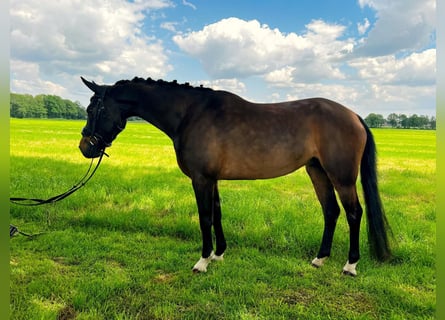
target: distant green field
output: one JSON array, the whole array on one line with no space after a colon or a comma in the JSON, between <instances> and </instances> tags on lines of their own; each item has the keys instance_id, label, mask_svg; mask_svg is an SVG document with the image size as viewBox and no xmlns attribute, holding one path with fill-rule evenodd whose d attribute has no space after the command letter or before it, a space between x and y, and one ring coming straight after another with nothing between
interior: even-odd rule
<instances>
[{"instance_id":1,"label":"distant green field","mask_svg":"<svg viewBox=\"0 0 445 320\"><path fill-rule=\"evenodd\" d=\"M436 236L436 144L436 131L384 129L373 130L377 145L381 195L394 236L396 259L390 263L380 264L369 258L365 218L362 223L361 257L357 269L359 274L356 278L341 276L341 269L347 258L349 236L345 215L341 215L335 235L331 259L321 269L309 266L320 245L323 222L320 206L304 169L277 179L250 181L220 181L224 227L228 244L224 262L211 263L206 274L193 275L191 269L200 256L201 242L197 210L190 180L178 170L171 141L151 125L144 123L130 123L107 151L111 158L105 158L95 177L81 190L57 204L38 207L11 206L11 223L28 232L47 232L30 240L22 235L11 238L10 319L317 319L435 319L436 304L435 242ZM70 188L85 172L89 164L77 148L84 121L27 120L10 119L10 196L49 197Z\"/></svg>"}]
</instances>

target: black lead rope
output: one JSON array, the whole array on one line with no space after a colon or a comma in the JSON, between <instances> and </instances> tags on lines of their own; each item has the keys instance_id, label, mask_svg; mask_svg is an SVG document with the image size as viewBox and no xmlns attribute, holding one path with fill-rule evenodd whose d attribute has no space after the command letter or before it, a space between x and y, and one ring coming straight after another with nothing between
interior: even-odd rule
<instances>
[{"instance_id":1,"label":"black lead rope","mask_svg":"<svg viewBox=\"0 0 445 320\"><path fill-rule=\"evenodd\" d=\"M44 232L43 232L35 234L29 234L24 232L20 230L15 226L10 224L10 238L14 237L16 234L20 234L27 237L32 238L39 235L46 233Z\"/></svg>"},{"instance_id":2,"label":"black lead rope","mask_svg":"<svg viewBox=\"0 0 445 320\"><path fill-rule=\"evenodd\" d=\"M18 205L27 206L35 206L57 202L67 197L84 186L93 176L98 168L101 162L104 155L108 156L103 150L96 165L92 171L91 171L93 164L94 159L91 160L90 164L86 173L81 179L68 190L60 194L47 199L26 198L16 197L11 197L10 202ZM44 233L33 234L29 234L21 231L15 226L10 224L10 239L17 234L20 234L31 238L38 235L42 234Z\"/></svg>"},{"instance_id":3,"label":"black lead rope","mask_svg":"<svg viewBox=\"0 0 445 320\"><path fill-rule=\"evenodd\" d=\"M95 173L99 166L102 160L104 154L108 156L105 152L102 152L96 165L92 172L91 170L94 158L92 159L88 169L85 175L75 184L68 190L60 194L47 199L26 198L14 197L10 197L10 202L18 205L27 206L35 206L57 202L67 197L84 186L92 177Z\"/></svg>"}]
</instances>

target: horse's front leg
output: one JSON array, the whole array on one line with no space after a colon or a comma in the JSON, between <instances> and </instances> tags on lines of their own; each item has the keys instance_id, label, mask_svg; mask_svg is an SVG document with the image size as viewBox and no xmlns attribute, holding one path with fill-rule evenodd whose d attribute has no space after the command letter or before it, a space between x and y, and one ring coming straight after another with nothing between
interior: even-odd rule
<instances>
[{"instance_id":1,"label":"horse's front leg","mask_svg":"<svg viewBox=\"0 0 445 320\"><path fill-rule=\"evenodd\" d=\"M216 215L219 220L216 228L217 244L217 251L224 251L225 247L225 241L222 232L222 228L220 225L221 215L219 205L219 198L217 194L216 181L201 177L192 180L192 182L198 207L200 226L202 237L202 254L200 259L193 268L193 272L206 272L208 264L213 260L218 260L222 259L222 252L218 252L219 256L215 256L213 250L212 235L211 231L215 209L220 211ZM215 200L218 200L217 205ZM223 244L224 249L221 248Z\"/></svg>"}]
</instances>

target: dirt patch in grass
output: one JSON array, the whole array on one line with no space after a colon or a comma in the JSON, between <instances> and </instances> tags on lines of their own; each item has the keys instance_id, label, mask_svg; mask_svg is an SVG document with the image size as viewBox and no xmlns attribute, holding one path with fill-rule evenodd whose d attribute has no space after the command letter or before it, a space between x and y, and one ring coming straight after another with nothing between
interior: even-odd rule
<instances>
[{"instance_id":1,"label":"dirt patch in grass","mask_svg":"<svg viewBox=\"0 0 445 320\"><path fill-rule=\"evenodd\" d=\"M66 320L75 319L77 314L77 313L73 307L69 305L64 307L58 312L57 316L57 320Z\"/></svg>"}]
</instances>

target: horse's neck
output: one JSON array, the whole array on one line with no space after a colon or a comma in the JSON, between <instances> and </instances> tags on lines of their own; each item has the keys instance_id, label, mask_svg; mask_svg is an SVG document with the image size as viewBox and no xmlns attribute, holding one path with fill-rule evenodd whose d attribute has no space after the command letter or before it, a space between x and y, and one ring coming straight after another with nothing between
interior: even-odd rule
<instances>
[{"instance_id":1,"label":"horse's neck","mask_svg":"<svg viewBox=\"0 0 445 320\"><path fill-rule=\"evenodd\" d=\"M136 115L149 122L165 133L173 140L176 136L177 131L187 111L189 106L193 104L194 99L192 95L184 95L184 92L177 90L172 90L166 94L165 88L158 91L150 91L143 95L144 99L140 102L137 113Z\"/></svg>"}]
</instances>

